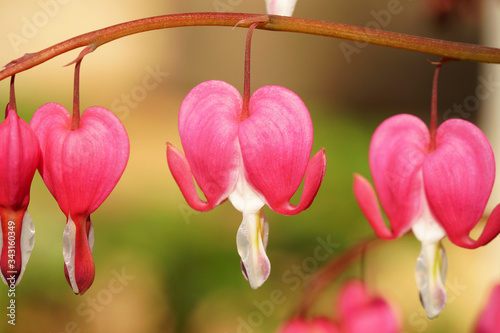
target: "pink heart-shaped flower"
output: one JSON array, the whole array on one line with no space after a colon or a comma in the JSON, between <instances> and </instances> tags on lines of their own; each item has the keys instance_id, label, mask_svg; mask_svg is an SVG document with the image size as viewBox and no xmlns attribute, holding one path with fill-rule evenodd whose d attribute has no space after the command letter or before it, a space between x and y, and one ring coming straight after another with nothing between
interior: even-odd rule
<instances>
[{"instance_id":1,"label":"pink heart-shaped flower","mask_svg":"<svg viewBox=\"0 0 500 333\"><path fill-rule=\"evenodd\" d=\"M45 183L67 218L67 224L63 237L63 250L66 276L75 293L83 294L93 282L94 274L94 266L92 257L93 239L93 229L90 216L104 201L118 182L127 164L129 153L129 141L125 129L117 117L111 112L101 107L91 107L85 110L80 119L80 126L75 131L71 129L71 116L64 107L56 103L48 103L37 109L31 121L31 125L38 137L42 154L39 170Z\"/></svg>"}]
</instances>

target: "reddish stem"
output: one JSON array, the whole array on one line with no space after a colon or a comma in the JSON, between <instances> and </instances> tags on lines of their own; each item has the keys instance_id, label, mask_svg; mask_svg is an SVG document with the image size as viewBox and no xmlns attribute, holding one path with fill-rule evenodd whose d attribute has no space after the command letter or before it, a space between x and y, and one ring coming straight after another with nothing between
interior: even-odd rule
<instances>
[{"instance_id":1,"label":"reddish stem","mask_svg":"<svg viewBox=\"0 0 500 333\"><path fill-rule=\"evenodd\" d=\"M430 153L436 149L436 135L438 124L438 83L439 73L441 68L444 63L452 61L454 59L444 58L440 62L432 63L432 64L436 65L433 80L431 103L430 129Z\"/></svg>"},{"instance_id":2,"label":"reddish stem","mask_svg":"<svg viewBox=\"0 0 500 333\"><path fill-rule=\"evenodd\" d=\"M7 108L5 114L5 118L7 118L9 110L12 110L17 112L17 108L15 94L15 75L13 75L11 76L10 87L10 95L9 108Z\"/></svg>"},{"instance_id":3,"label":"reddish stem","mask_svg":"<svg viewBox=\"0 0 500 333\"><path fill-rule=\"evenodd\" d=\"M79 89L80 73L81 59L78 59L75 64L74 81L73 107L72 116L71 130L75 130L79 128L80 126L80 114Z\"/></svg>"},{"instance_id":4,"label":"reddish stem","mask_svg":"<svg viewBox=\"0 0 500 333\"><path fill-rule=\"evenodd\" d=\"M470 44L446 41L379 30L337 23L300 18L269 15L269 21L257 27L260 29L301 33L332 37L412 51L427 53L459 60L464 60L476 62L500 63L500 49ZM104 44L119 38L146 31L176 27L193 26L234 26L237 22L254 18L262 15L238 13L185 13L151 17L123 23L80 35L57 44L35 53L30 53L9 63L4 70L0 71L0 81L15 74L40 64L54 57L80 47L88 47L92 51ZM241 24L240 27L247 27L251 24Z\"/></svg>"},{"instance_id":5,"label":"reddish stem","mask_svg":"<svg viewBox=\"0 0 500 333\"><path fill-rule=\"evenodd\" d=\"M248 110L250 95L250 76L251 54L251 45L252 35L255 28L262 22L254 22L249 28L247 33L246 42L245 53L244 76L243 101L242 114L241 112L240 122L249 117L249 108Z\"/></svg>"},{"instance_id":6,"label":"reddish stem","mask_svg":"<svg viewBox=\"0 0 500 333\"><path fill-rule=\"evenodd\" d=\"M326 287L332 283L354 262L359 259L363 259L362 266L362 275L364 281L364 263L365 257L368 247L372 248L383 243L379 238L373 238L362 241L351 248L345 251L331 261L325 266L312 276L302 293L302 297L299 301L295 315L299 317L305 317L309 309L319 295Z\"/></svg>"}]
</instances>

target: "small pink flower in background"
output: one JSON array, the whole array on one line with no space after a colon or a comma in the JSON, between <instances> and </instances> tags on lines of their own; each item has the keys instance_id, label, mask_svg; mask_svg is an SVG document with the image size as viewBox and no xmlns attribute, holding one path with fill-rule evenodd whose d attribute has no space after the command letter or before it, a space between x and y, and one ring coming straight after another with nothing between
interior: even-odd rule
<instances>
[{"instance_id":1,"label":"small pink flower in background","mask_svg":"<svg viewBox=\"0 0 500 333\"><path fill-rule=\"evenodd\" d=\"M295 318L289 321L279 329L279 333L396 333L401 332L401 322L399 317L399 313L394 310L385 299L377 295L372 295L363 282L356 280L347 282L343 285L337 298L337 320L332 320L322 317L317 317L309 319Z\"/></svg>"},{"instance_id":2,"label":"small pink flower in background","mask_svg":"<svg viewBox=\"0 0 500 333\"><path fill-rule=\"evenodd\" d=\"M416 270L416 278L423 304L430 318L437 316L447 302L444 284L447 262L441 239L447 236L455 244L461 247L473 249L486 244L500 233L500 210L497 206L490 216L480 237L476 240L471 239L469 234L481 218L492 189L495 175L495 162L492 149L485 135L472 123L458 119L452 119L445 122L437 129L434 150L431 146L431 139L428 127L417 117L403 114L391 117L383 122L374 133L370 146L369 163L376 192L365 178L355 174L354 192L360 207L377 235L384 239L394 239L412 230L417 239L422 243L422 251L417 261ZM386 226L377 201L377 195L390 223L391 229Z\"/></svg>"},{"instance_id":3,"label":"small pink flower in background","mask_svg":"<svg viewBox=\"0 0 500 333\"><path fill-rule=\"evenodd\" d=\"M179 114L179 131L185 156L171 144L167 144L167 158L169 167L175 180L189 205L199 211L208 211L228 199L236 209L243 213L243 220L237 234L237 247L242 260L242 269L252 288L257 288L266 280L270 272L270 264L265 251L268 235L268 224L262 208L266 204L277 213L293 216L310 206L321 184L326 166L326 156L323 148L309 160L312 148L313 130L309 112L300 98L288 89L277 86L268 86L258 89L250 98L247 116L242 110L242 98L237 89L227 83L213 80L201 83L190 91L182 103ZM297 206L288 203L297 190L305 175L303 194ZM193 176L206 198L206 202L199 198L193 180Z\"/></svg>"},{"instance_id":4,"label":"small pink flower in background","mask_svg":"<svg viewBox=\"0 0 500 333\"><path fill-rule=\"evenodd\" d=\"M500 328L500 284L497 284L493 289L490 296L488 302L483 310L480 315L474 333L495 333L499 332Z\"/></svg>"},{"instance_id":5,"label":"small pink flower in background","mask_svg":"<svg viewBox=\"0 0 500 333\"><path fill-rule=\"evenodd\" d=\"M17 115L17 111L7 105L6 112L6 118L0 125L0 219L1 223L0 236L1 255L0 259L1 277L4 283L8 285L19 283L23 275L34 245L35 233L33 221L26 210L30 199L30 188L40 157L40 150L37 138L30 126Z\"/></svg>"},{"instance_id":6,"label":"small pink flower in background","mask_svg":"<svg viewBox=\"0 0 500 333\"><path fill-rule=\"evenodd\" d=\"M63 235L63 253L66 277L75 294L82 294L92 285L95 270L92 255L94 243L94 232L90 216L106 199L122 175L129 157L129 141L125 129L119 120L112 112L100 107L91 107L84 111L80 119L79 129L71 130L72 119L68 111L62 106L56 103L50 103L42 106L36 111L31 121L31 125L38 137L42 154L42 158L38 169L46 185L57 201L68 220Z\"/></svg>"},{"instance_id":7,"label":"small pink flower in background","mask_svg":"<svg viewBox=\"0 0 500 333\"><path fill-rule=\"evenodd\" d=\"M400 325L400 320L398 315L385 299L377 295L372 295L363 282L355 280L346 283L342 288L338 296L337 307L339 314L339 323L341 328L341 332L350 333L396 333L401 331Z\"/></svg>"},{"instance_id":8,"label":"small pink flower in background","mask_svg":"<svg viewBox=\"0 0 500 333\"><path fill-rule=\"evenodd\" d=\"M277 15L288 16L292 16L297 0L266 0L266 4L267 12L268 14Z\"/></svg>"}]
</instances>

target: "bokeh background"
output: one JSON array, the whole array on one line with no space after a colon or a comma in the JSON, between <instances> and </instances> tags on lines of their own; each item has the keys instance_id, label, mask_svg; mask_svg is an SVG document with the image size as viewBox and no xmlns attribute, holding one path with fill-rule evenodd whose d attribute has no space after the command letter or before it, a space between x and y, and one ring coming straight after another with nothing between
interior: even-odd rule
<instances>
[{"instance_id":1,"label":"bokeh background","mask_svg":"<svg viewBox=\"0 0 500 333\"><path fill-rule=\"evenodd\" d=\"M354 171L369 177L367 154L371 135L380 122L396 113L412 113L428 121L433 69L427 60L440 60L433 56L374 46L361 46L342 40L281 32L255 31L252 48L252 90L267 84L283 85L300 95L310 110L315 130L313 153L324 146L328 157L327 172L316 200L308 210L296 216L281 216L266 208L270 229L268 252L273 268L270 278L259 290L252 290L241 274L235 239L242 215L227 202L207 213L197 213L188 207L170 174L165 157L166 141L180 147L176 116L184 95L198 83L212 78L227 81L242 91L245 30L222 27L189 27L141 33L105 45L83 60L81 81L81 109L97 104L110 109L121 119L129 134L132 149L127 169L112 194L92 216L96 239L94 254L97 275L91 288L84 296L74 296L63 273L62 240L65 219L37 172L32 187L29 211L36 225L36 244L22 282L16 290L16 327L7 324L8 287L0 285L0 332L60 333L65 332L211 332L273 332L293 314L307 284L318 270L334 261L339 255L374 234L358 208L351 189ZM429 321L419 303L413 269L421 246L411 235L370 248L363 261L357 260L316 299L310 314L336 317L335 296L339 286L348 279L364 277L371 289L386 296L399 308L404 332L470 332L494 282L500 281L500 239L479 250L464 250L444 240L449 259L447 286L449 301L439 318ZM0 61L2 65L29 52L34 52L74 36L128 20L170 13L217 11L265 13L264 1L246 0L139 1L123 0L42 0L0 1ZM380 22L382 29L477 44L482 40L481 18L469 9L459 15L434 15L425 1L399 0L401 10ZM18 112L27 122L38 107L47 102L57 102L71 108L73 69L64 65L75 59L80 50L75 50L16 76ZM472 63L448 63L442 70L439 93L440 121L452 116L478 121L482 113L479 104L464 114L446 112L471 97L489 68ZM295 16L366 26L377 19L393 0L298 1ZM0 81L0 106L8 102L8 80ZM317 248L329 242L328 258L314 256ZM356 47L359 52L347 55L341 49Z\"/></svg>"}]
</instances>

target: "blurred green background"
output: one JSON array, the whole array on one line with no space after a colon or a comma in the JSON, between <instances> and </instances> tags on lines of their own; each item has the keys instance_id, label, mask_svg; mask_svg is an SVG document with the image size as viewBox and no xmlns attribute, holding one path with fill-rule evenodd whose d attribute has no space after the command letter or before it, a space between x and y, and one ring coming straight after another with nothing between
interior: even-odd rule
<instances>
[{"instance_id":1,"label":"blurred green background","mask_svg":"<svg viewBox=\"0 0 500 333\"><path fill-rule=\"evenodd\" d=\"M97 104L110 109L121 119L129 134L132 149L127 169L112 194L92 216L96 240L94 251L96 277L93 285L84 296L74 296L63 273L62 240L65 219L37 172L32 187L29 211L36 225L36 244L22 282L16 290L16 327L7 324L7 286L0 288L0 332L38 332L43 333L82 332L221 332L274 332L293 312L304 288L315 272L358 242L375 236L355 202L352 192L353 172L369 177L367 157L371 135L381 121L396 113L412 113L428 119L433 68L427 61L437 57L373 46L357 47L354 43L322 37L256 30L252 47L252 90L267 84L283 85L300 95L310 110L315 130L313 153L325 146L329 163L323 184L311 208L296 216L281 216L266 208L270 229L268 253L273 268L269 279L259 290L252 290L241 274L235 239L242 215L227 202L207 213L197 213L188 207L170 174L165 157L166 141L180 147L176 116L184 95L197 84L208 79L223 79L242 91L245 29L194 27L149 32L128 37L103 46L83 60L81 81L81 109ZM411 236L381 244L367 253L364 262L364 276L371 289L386 296L399 308L404 332L470 332L494 282L500 279L498 260L500 239L477 251L460 249L444 240L449 259L447 286L449 301L440 317L428 321L418 299L413 270L421 245ZM264 13L264 1L236 0L157 1L25 0L18 2L0 0L0 64L83 33L133 19L163 14L225 10ZM78 49L15 76L19 114L28 122L36 108L49 101L71 107L73 68L62 67L78 56ZM456 41L478 43L481 32L475 19L451 17L445 22L435 20L422 1L400 0L401 10L384 21L383 29ZM298 1L295 16L366 26L388 5L388 0L356 1ZM479 64L451 63L443 67L440 84L440 107L441 113L475 93ZM339 285L348 278L361 277L361 261L357 261L317 299L310 313L335 317L335 294ZM314 257L315 249L327 240L337 246L325 261ZM0 106L8 103L8 80L0 81ZM346 57L341 45L356 46L359 52ZM468 120L476 120L479 112L472 112ZM280 304L270 302L278 292ZM145 80L157 84L145 86Z\"/></svg>"}]
</instances>

